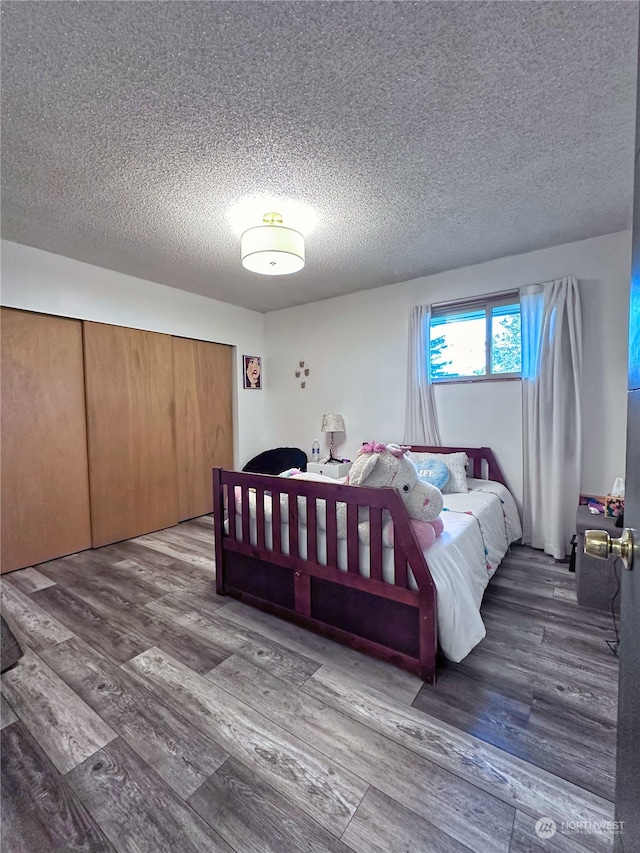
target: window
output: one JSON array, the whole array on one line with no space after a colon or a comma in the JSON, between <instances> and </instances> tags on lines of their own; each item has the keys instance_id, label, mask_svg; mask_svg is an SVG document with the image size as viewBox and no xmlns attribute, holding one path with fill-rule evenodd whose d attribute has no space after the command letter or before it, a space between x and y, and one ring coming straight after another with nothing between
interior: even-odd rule
<instances>
[{"instance_id":1,"label":"window","mask_svg":"<svg viewBox=\"0 0 640 853\"><path fill-rule=\"evenodd\" d=\"M431 377L433 382L519 377L521 372L521 327L520 306L517 292L497 297L491 297L445 304L433 307L430 331L430 361Z\"/></svg>"}]
</instances>

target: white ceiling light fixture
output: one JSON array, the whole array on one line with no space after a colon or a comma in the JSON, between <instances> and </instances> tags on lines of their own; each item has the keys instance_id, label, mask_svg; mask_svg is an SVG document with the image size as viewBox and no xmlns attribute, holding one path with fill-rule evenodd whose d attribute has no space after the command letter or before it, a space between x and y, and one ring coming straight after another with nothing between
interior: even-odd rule
<instances>
[{"instance_id":1,"label":"white ceiling light fixture","mask_svg":"<svg viewBox=\"0 0 640 853\"><path fill-rule=\"evenodd\" d=\"M241 250L242 264L247 270L264 275L283 275L298 272L305 266L305 247L304 238L301 232L282 226L283 219L280 213L272 212L263 215L263 225L247 229L241 236Z\"/></svg>"}]
</instances>

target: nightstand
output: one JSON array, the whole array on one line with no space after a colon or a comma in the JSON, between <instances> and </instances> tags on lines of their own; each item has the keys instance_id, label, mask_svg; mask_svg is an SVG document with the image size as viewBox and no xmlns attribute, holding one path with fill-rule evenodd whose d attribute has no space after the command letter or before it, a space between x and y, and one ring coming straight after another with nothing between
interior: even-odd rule
<instances>
[{"instance_id":1,"label":"nightstand","mask_svg":"<svg viewBox=\"0 0 640 853\"><path fill-rule=\"evenodd\" d=\"M339 479L347 476L351 467L351 463L307 463L307 472L318 474L337 479Z\"/></svg>"}]
</instances>

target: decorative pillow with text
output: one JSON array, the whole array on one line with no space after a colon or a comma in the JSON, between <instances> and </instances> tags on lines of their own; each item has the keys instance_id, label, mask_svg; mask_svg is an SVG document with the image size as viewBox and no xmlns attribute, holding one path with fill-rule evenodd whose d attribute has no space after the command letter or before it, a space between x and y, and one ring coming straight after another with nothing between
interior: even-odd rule
<instances>
[{"instance_id":1,"label":"decorative pillow with text","mask_svg":"<svg viewBox=\"0 0 640 853\"><path fill-rule=\"evenodd\" d=\"M435 461L439 461L445 464L449 472L449 477L447 483L440 489L444 493L464 493L468 492L466 467L468 463L467 453L461 452L439 454L438 453L411 453L411 457L419 471L424 470Z\"/></svg>"}]
</instances>

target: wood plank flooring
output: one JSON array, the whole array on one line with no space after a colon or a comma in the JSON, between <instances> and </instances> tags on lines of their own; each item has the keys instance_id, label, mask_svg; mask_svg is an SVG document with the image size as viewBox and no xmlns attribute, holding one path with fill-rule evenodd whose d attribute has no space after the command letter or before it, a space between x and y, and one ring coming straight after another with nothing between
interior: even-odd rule
<instances>
[{"instance_id":1,"label":"wood plank flooring","mask_svg":"<svg viewBox=\"0 0 640 853\"><path fill-rule=\"evenodd\" d=\"M206 516L167 530L4 575L1 585L4 617L27 648L25 656L2 676L2 845L10 853L43 853L50 850L228 853L405 853L541 853L609 853L614 847L607 831L576 828L576 822L593 828L613 818L617 662L605 642L614 638L610 615L577 607L573 579L566 567L530 549L514 546L489 586L482 609L488 635L460 665L442 661L437 685L430 687L416 677L215 593L212 520ZM559 832L551 839L538 839L534 825L541 816L555 820Z\"/></svg>"}]
</instances>

